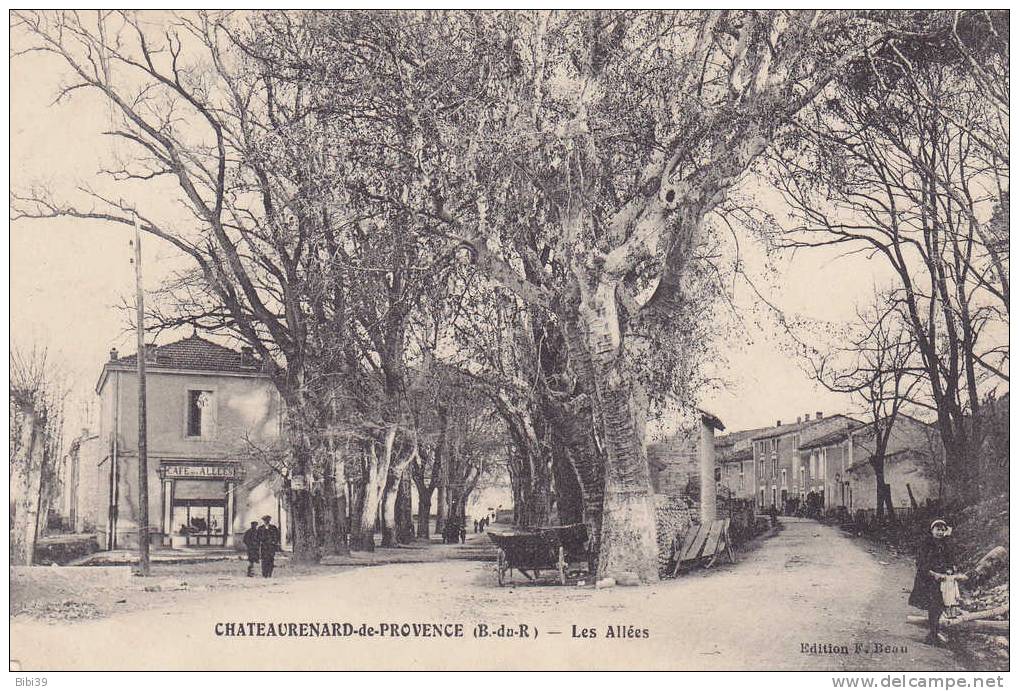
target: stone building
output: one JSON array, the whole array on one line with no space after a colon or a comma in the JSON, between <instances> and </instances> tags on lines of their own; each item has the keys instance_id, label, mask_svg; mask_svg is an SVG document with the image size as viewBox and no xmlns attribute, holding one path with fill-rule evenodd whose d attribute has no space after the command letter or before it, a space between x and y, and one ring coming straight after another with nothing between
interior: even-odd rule
<instances>
[{"instance_id":1,"label":"stone building","mask_svg":"<svg viewBox=\"0 0 1019 691\"><path fill-rule=\"evenodd\" d=\"M847 471L853 462L853 431L861 428L864 424L852 418L840 415L832 418L840 420L841 424L813 430L812 434L802 435L796 467L800 500L804 502L807 494L812 492L820 498L820 505L826 508L835 508L847 505L850 490Z\"/></svg>"},{"instance_id":2,"label":"stone building","mask_svg":"<svg viewBox=\"0 0 1019 691\"><path fill-rule=\"evenodd\" d=\"M940 444L940 436L934 426L900 413L892 425L884 458L884 481L889 487L892 503L895 508L906 508L914 501L922 505L928 498L935 499L941 495L940 484L943 467L943 454ZM876 477L872 461L876 450L873 425L867 425L851 432L848 446L851 450L850 463L847 469L847 494L844 505L851 511L876 509L877 499Z\"/></svg>"},{"instance_id":3,"label":"stone building","mask_svg":"<svg viewBox=\"0 0 1019 691\"><path fill-rule=\"evenodd\" d=\"M281 401L272 383L248 348L238 352L193 335L177 342L146 348L147 396L149 531L154 546L237 546L250 521L270 514L287 538L287 513L276 491L278 477L256 450L273 450L281 434ZM101 456L81 473L95 473L94 518L101 546L108 549L137 547L138 471L137 461L138 395L135 355L121 357L113 349L95 387L100 400L100 438L103 448Z\"/></svg>"},{"instance_id":4,"label":"stone building","mask_svg":"<svg viewBox=\"0 0 1019 691\"><path fill-rule=\"evenodd\" d=\"M660 442L648 445L647 451L652 488L661 499L683 500L691 508L696 506L702 520L709 516L714 517L716 510L716 494L719 472L716 460L716 441L715 432L726 429L719 418L709 412L698 409L696 413L696 425L684 427Z\"/></svg>"},{"instance_id":5,"label":"stone building","mask_svg":"<svg viewBox=\"0 0 1019 691\"><path fill-rule=\"evenodd\" d=\"M811 480L821 477L819 470L812 476L804 474L801 447L826 434L860 423L842 414L825 418L820 410L812 417L808 414L799 418L793 423L783 424L779 420L775 426L753 437L754 465L754 494L759 511L773 506L780 511L785 511L791 503L802 501L811 489Z\"/></svg>"},{"instance_id":6,"label":"stone building","mask_svg":"<svg viewBox=\"0 0 1019 691\"><path fill-rule=\"evenodd\" d=\"M719 467L719 485L724 488L728 495L735 498L753 500L755 495L754 482L754 450L753 441L754 437L766 431L770 428L758 428L732 432L716 438L716 450Z\"/></svg>"}]
</instances>

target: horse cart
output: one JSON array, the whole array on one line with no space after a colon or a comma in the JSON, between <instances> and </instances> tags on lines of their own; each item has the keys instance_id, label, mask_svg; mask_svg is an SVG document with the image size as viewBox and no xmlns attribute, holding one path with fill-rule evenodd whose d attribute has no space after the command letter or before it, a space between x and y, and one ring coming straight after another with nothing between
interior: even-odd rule
<instances>
[{"instance_id":1,"label":"horse cart","mask_svg":"<svg viewBox=\"0 0 1019 691\"><path fill-rule=\"evenodd\" d=\"M508 532L488 532L489 536L498 548L497 572L499 585L503 586L514 568L531 581L540 577L541 571L556 570L560 584L565 585L569 574L591 570L591 557L588 547L588 534L586 525L581 523L564 526L554 526Z\"/></svg>"}]
</instances>

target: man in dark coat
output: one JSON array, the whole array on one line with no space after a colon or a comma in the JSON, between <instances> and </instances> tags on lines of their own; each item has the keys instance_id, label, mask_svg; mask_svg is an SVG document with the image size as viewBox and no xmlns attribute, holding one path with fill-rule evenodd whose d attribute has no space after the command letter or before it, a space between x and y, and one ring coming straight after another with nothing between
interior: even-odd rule
<instances>
[{"instance_id":1,"label":"man in dark coat","mask_svg":"<svg viewBox=\"0 0 1019 691\"><path fill-rule=\"evenodd\" d=\"M939 638L939 621L944 608L939 581L948 570L955 567L954 555L949 540L951 530L944 520L938 519L932 522L929 532L919 547L917 554L917 569L912 590L908 602L911 606L927 610L928 617L929 633L925 642L937 646L941 645Z\"/></svg>"},{"instance_id":2,"label":"man in dark coat","mask_svg":"<svg viewBox=\"0 0 1019 691\"><path fill-rule=\"evenodd\" d=\"M265 578L271 577L274 569L274 560L276 552L279 550L281 540L279 528L272 524L270 515L266 515L262 517L263 525L258 527L257 538L261 563L262 576Z\"/></svg>"},{"instance_id":3,"label":"man in dark coat","mask_svg":"<svg viewBox=\"0 0 1019 691\"><path fill-rule=\"evenodd\" d=\"M254 577L255 573L255 563L260 560L260 553L258 541L258 521L252 521L249 530L244 534L243 541L247 551L248 561L247 577Z\"/></svg>"}]
</instances>

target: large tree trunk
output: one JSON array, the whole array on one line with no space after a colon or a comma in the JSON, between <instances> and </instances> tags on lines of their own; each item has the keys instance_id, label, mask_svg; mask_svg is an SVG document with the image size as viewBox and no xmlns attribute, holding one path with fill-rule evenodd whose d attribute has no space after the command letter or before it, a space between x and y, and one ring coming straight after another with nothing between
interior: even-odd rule
<instances>
[{"instance_id":1,"label":"large tree trunk","mask_svg":"<svg viewBox=\"0 0 1019 691\"><path fill-rule=\"evenodd\" d=\"M351 549L370 552L375 550L374 536L381 491L380 483L378 477L379 470L377 462L372 458L368 463L367 474L364 481L364 488L357 518L356 527L352 534Z\"/></svg>"},{"instance_id":2,"label":"large tree trunk","mask_svg":"<svg viewBox=\"0 0 1019 691\"><path fill-rule=\"evenodd\" d=\"M346 472L345 459L340 458L334 465L333 490L336 498L335 503L337 529L336 536L335 549L337 554L349 554L348 538L350 529L348 515L348 503L346 489Z\"/></svg>"},{"instance_id":3,"label":"large tree trunk","mask_svg":"<svg viewBox=\"0 0 1019 691\"><path fill-rule=\"evenodd\" d=\"M436 506L436 523L435 530L437 534L442 535L448 518L447 478L445 469L440 476L440 482L437 489Z\"/></svg>"},{"instance_id":4,"label":"large tree trunk","mask_svg":"<svg viewBox=\"0 0 1019 691\"><path fill-rule=\"evenodd\" d=\"M551 479L550 460L545 454L534 419L528 403L520 403L507 394L500 394L495 400L499 413L506 423L515 453L511 454L510 476L514 500L514 523L522 527L534 527L548 524L551 513Z\"/></svg>"},{"instance_id":5,"label":"large tree trunk","mask_svg":"<svg viewBox=\"0 0 1019 691\"><path fill-rule=\"evenodd\" d=\"M391 547L400 542L399 533L404 536L403 544L412 541L413 531L411 516L409 486L410 480L409 465L416 459L417 451L416 446L411 452L397 463L392 464L385 490L383 507L383 546ZM406 482L407 486L406 491L406 509L404 523L401 527L397 508L400 497L400 492Z\"/></svg>"},{"instance_id":6,"label":"large tree trunk","mask_svg":"<svg viewBox=\"0 0 1019 691\"><path fill-rule=\"evenodd\" d=\"M885 462L883 456L883 452L879 452L871 463L875 474L876 496L876 517L881 522L884 518L886 508L890 517L894 519L894 509L892 501L890 485L885 482Z\"/></svg>"},{"instance_id":7,"label":"large tree trunk","mask_svg":"<svg viewBox=\"0 0 1019 691\"><path fill-rule=\"evenodd\" d=\"M583 496L576 471L570 459L568 449L561 443L555 443L553 449L552 473L553 477L556 513L562 526L583 522L584 517Z\"/></svg>"},{"instance_id":8,"label":"large tree trunk","mask_svg":"<svg viewBox=\"0 0 1019 691\"><path fill-rule=\"evenodd\" d=\"M584 332L579 322L579 314L574 310L565 310L560 314L565 348L569 355L570 368L576 380L575 395L567 402L553 406L556 431L561 435L569 453L569 458L577 477L583 498L583 518L591 534L591 546L596 569L601 535L605 484L604 471L606 463L604 451L596 442L595 431L601 428L600 419L595 419L594 400L597 394L595 385L596 375Z\"/></svg>"},{"instance_id":9,"label":"large tree trunk","mask_svg":"<svg viewBox=\"0 0 1019 691\"><path fill-rule=\"evenodd\" d=\"M34 552L36 543L44 443L43 432L44 423L33 410L18 411L22 416L19 452L14 464L14 488L15 512L11 538L11 564L16 565L31 565L34 561Z\"/></svg>"},{"instance_id":10,"label":"large tree trunk","mask_svg":"<svg viewBox=\"0 0 1019 691\"><path fill-rule=\"evenodd\" d=\"M320 497L319 522L319 535L322 549L324 554L345 554L349 552L346 542L345 497L338 495L335 474L327 468L323 475L322 489Z\"/></svg>"},{"instance_id":11,"label":"large tree trunk","mask_svg":"<svg viewBox=\"0 0 1019 691\"><path fill-rule=\"evenodd\" d=\"M432 500L434 490L429 488L423 489L419 484L418 489L417 537L427 540L430 540L430 520Z\"/></svg>"},{"instance_id":12,"label":"large tree trunk","mask_svg":"<svg viewBox=\"0 0 1019 691\"><path fill-rule=\"evenodd\" d=\"M392 547L396 546L395 531L396 518L395 517L399 480L390 473L383 495L381 505L382 509L381 514L381 547Z\"/></svg>"},{"instance_id":13,"label":"large tree trunk","mask_svg":"<svg viewBox=\"0 0 1019 691\"><path fill-rule=\"evenodd\" d=\"M364 499L360 513L356 544L352 541L351 548L356 550L375 551L374 539L375 525L383 495L389 477L398 429L396 424L391 424L385 435L380 454L376 443L370 443L368 449L369 453L365 483Z\"/></svg>"},{"instance_id":14,"label":"large tree trunk","mask_svg":"<svg viewBox=\"0 0 1019 691\"><path fill-rule=\"evenodd\" d=\"M361 516L362 516L367 484L365 479L362 478L351 484L351 498L349 514L349 536L348 543L351 550L359 549L365 538L363 534Z\"/></svg>"},{"instance_id":15,"label":"large tree trunk","mask_svg":"<svg viewBox=\"0 0 1019 691\"><path fill-rule=\"evenodd\" d=\"M398 487L396 503L395 518L396 540L398 544L411 544L414 540L415 534L413 520L411 489L412 483L409 472L405 470Z\"/></svg>"},{"instance_id":16,"label":"large tree trunk","mask_svg":"<svg viewBox=\"0 0 1019 691\"><path fill-rule=\"evenodd\" d=\"M289 507L289 528L292 535L293 556L295 563L316 563L321 559L321 554L312 489L315 473L310 436L305 428L303 411L308 403L302 395L291 392L300 391L299 384L303 379L299 369L292 373L293 380L279 390L292 414L288 415L287 429L290 458L290 473L285 486L286 499Z\"/></svg>"},{"instance_id":17,"label":"large tree trunk","mask_svg":"<svg viewBox=\"0 0 1019 691\"><path fill-rule=\"evenodd\" d=\"M551 509L551 475L548 460L542 455L529 455L530 465L529 476L522 486L522 512L520 518L520 522L523 527L535 527L546 526L550 523Z\"/></svg>"},{"instance_id":18,"label":"large tree trunk","mask_svg":"<svg viewBox=\"0 0 1019 691\"><path fill-rule=\"evenodd\" d=\"M622 339L614 285L602 283L586 296L581 306L581 315L588 340L588 347L596 373L595 417L600 423L606 454L604 503L598 569L599 578L618 577L625 573L635 574L644 583L658 581L658 553L655 517L647 458L643 445L643 409L639 411L633 387L621 363Z\"/></svg>"},{"instance_id":19,"label":"large tree trunk","mask_svg":"<svg viewBox=\"0 0 1019 691\"><path fill-rule=\"evenodd\" d=\"M290 523L292 527L294 558L295 563L318 563L321 555L316 534L312 495L306 484L296 488L292 486L288 489L290 512Z\"/></svg>"}]
</instances>

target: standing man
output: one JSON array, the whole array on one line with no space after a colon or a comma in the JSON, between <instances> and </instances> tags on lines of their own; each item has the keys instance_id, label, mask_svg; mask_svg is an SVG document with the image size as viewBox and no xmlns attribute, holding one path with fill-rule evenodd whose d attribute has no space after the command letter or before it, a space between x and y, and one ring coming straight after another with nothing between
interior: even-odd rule
<instances>
[{"instance_id":1,"label":"standing man","mask_svg":"<svg viewBox=\"0 0 1019 691\"><path fill-rule=\"evenodd\" d=\"M260 555L258 537L258 521L252 521L248 530L244 535L243 540L245 546L247 550L248 562L247 577L254 577L255 573L255 563L260 560Z\"/></svg>"},{"instance_id":2,"label":"standing man","mask_svg":"<svg viewBox=\"0 0 1019 691\"><path fill-rule=\"evenodd\" d=\"M281 542L279 529L271 523L271 515L266 515L262 517L263 525L258 527L257 536L257 541L260 555L262 576L265 578L271 577L274 567L274 561L275 555L279 548Z\"/></svg>"}]
</instances>

